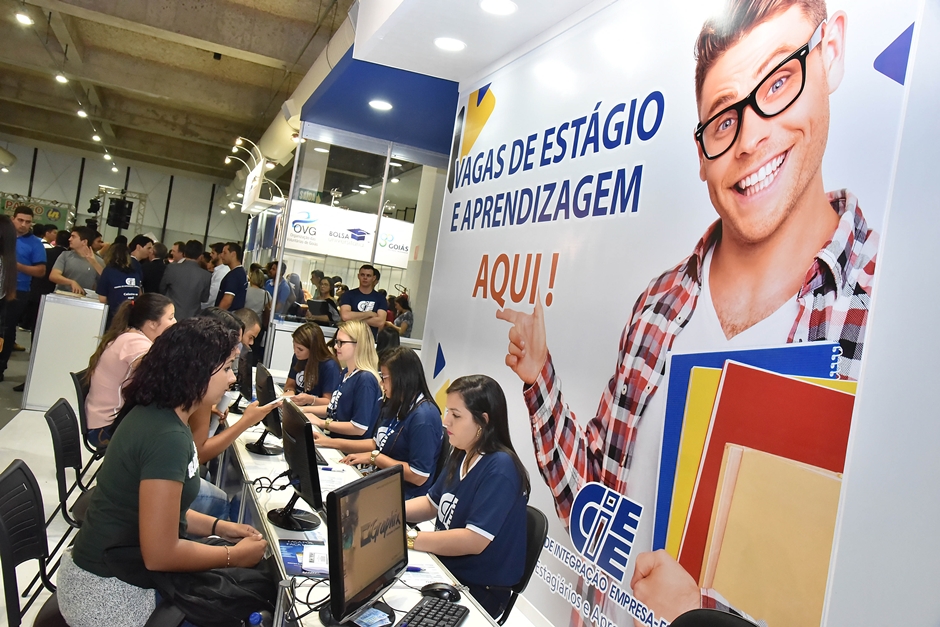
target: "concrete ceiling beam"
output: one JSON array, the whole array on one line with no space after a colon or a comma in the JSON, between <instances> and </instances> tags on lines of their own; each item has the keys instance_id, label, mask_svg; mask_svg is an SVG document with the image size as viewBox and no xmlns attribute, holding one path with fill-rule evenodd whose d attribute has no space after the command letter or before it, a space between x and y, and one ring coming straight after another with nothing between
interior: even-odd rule
<instances>
[{"instance_id":1,"label":"concrete ceiling beam","mask_svg":"<svg viewBox=\"0 0 940 627\"><path fill-rule=\"evenodd\" d=\"M288 72L302 73L306 66L295 67L293 63L299 50L314 28L317 16L313 9L310 21L299 21L222 0L203 0L199 2L181 3L150 0L138 0L134 2L115 2L108 0L76 0L69 2L58 0L27 0L28 3L48 11L56 11L78 18L228 56ZM319 7L320 2L310 4Z\"/></svg>"}]
</instances>

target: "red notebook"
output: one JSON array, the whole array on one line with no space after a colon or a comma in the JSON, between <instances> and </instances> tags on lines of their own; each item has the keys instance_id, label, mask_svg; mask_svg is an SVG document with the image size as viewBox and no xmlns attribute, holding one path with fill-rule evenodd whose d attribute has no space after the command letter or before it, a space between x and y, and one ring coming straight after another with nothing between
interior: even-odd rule
<instances>
[{"instance_id":1,"label":"red notebook","mask_svg":"<svg viewBox=\"0 0 940 627\"><path fill-rule=\"evenodd\" d=\"M679 562L696 580L700 579L710 521L725 444L730 443L748 447L836 472L843 473L854 400L854 395L729 361L725 365L697 478L688 519L679 554Z\"/></svg>"}]
</instances>

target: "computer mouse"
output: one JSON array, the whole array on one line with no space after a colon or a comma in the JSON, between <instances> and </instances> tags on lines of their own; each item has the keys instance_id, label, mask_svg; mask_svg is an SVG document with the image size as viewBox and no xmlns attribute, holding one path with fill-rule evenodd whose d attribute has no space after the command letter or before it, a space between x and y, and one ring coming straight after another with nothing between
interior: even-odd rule
<instances>
[{"instance_id":1,"label":"computer mouse","mask_svg":"<svg viewBox=\"0 0 940 627\"><path fill-rule=\"evenodd\" d=\"M458 602L461 598L460 592L452 585L445 583L430 583L421 588L421 592L422 596L430 596L435 597L452 602Z\"/></svg>"}]
</instances>

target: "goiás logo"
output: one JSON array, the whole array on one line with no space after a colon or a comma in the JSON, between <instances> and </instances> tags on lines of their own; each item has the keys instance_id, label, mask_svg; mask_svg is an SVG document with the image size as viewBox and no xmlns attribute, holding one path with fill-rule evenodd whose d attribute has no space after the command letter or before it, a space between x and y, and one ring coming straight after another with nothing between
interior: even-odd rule
<instances>
[{"instance_id":1,"label":"goi\u00e1s logo","mask_svg":"<svg viewBox=\"0 0 940 627\"><path fill-rule=\"evenodd\" d=\"M318 233L315 224L318 220L312 217L308 211L300 211L295 219L291 223L291 231L300 235L307 235L314 236Z\"/></svg>"},{"instance_id":2,"label":"goi\u00e1s logo","mask_svg":"<svg viewBox=\"0 0 940 627\"><path fill-rule=\"evenodd\" d=\"M397 243L395 241L394 235L386 233L382 235L379 242L379 246L388 250L408 253L410 249L410 245Z\"/></svg>"},{"instance_id":3,"label":"goi\u00e1s logo","mask_svg":"<svg viewBox=\"0 0 940 627\"><path fill-rule=\"evenodd\" d=\"M586 484L577 495L572 507L570 519L570 537L575 548L584 559L592 563L618 581L622 581L626 571L642 512L643 506L599 483L593 482Z\"/></svg>"},{"instance_id":4,"label":"goi\u00e1s logo","mask_svg":"<svg viewBox=\"0 0 940 627\"><path fill-rule=\"evenodd\" d=\"M450 159L451 164L447 182L448 191L453 193L456 174L460 161L468 155L495 108L496 100L494 93L490 88L490 83L471 93L468 98L467 104L459 109L455 123L455 127Z\"/></svg>"}]
</instances>

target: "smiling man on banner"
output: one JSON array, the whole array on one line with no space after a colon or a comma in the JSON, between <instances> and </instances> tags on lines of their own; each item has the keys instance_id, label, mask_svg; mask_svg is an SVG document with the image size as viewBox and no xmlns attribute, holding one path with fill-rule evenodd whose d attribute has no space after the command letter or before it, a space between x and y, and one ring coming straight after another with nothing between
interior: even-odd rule
<instances>
[{"instance_id":1,"label":"smiling man on banner","mask_svg":"<svg viewBox=\"0 0 940 627\"><path fill-rule=\"evenodd\" d=\"M669 351L690 352L812 341L837 341L841 344L840 378L859 378L878 241L864 219L855 196L846 190L825 192L821 167L829 131L829 95L838 87L843 75L846 16L841 11L828 18L823 0L731 0L724 14L705 23L697 41L695 82L699 121L693 137L699 154L700 173L719 219L708 229L690 256L652 281L636 303L621 337L617 366L602 396L596 416L583 427L565 403L547 345L542 306L538 301L531 315L506 308L495 315L511 323L506 364L522 378L540 472L552 491L559 517L567 524L573 500L585 482L596 481L633 498L629 475L645 442L662 434L649 427L637 436L642 421L660 419L666 400L659 394ZM716 591L700 591L695 580L664 551L638 555L631 587L636 597L669 622L685 610L700 606L728 608Z\"/></svg>"}]
</instances>

